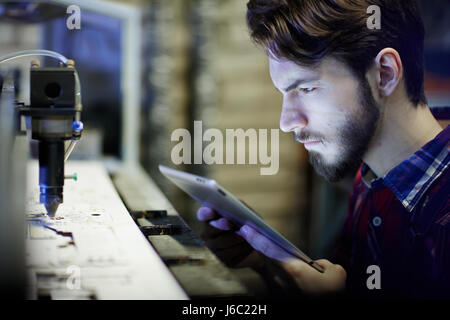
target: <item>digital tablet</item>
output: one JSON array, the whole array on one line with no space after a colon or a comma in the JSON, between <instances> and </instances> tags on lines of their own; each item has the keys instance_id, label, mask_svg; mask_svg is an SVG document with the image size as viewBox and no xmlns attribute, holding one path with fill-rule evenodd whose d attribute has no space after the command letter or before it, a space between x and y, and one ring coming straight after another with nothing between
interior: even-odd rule
<instances>
[{"instance_id":1,"label":"digital tablet","mask_svg":"<svg viewBox=\"0 0 450 320\"><path fill-rule=\"evenodd\" d=\"M266 223L251 209L220 185L214 180L159 165L160 172L186 193L201 204L214 210L220 215L231 221L239 228L244 225L250 226L277 244L286 251L294 256L299 258L317 270L323 272L323 268Z\"/></svg>"}]
</instances>

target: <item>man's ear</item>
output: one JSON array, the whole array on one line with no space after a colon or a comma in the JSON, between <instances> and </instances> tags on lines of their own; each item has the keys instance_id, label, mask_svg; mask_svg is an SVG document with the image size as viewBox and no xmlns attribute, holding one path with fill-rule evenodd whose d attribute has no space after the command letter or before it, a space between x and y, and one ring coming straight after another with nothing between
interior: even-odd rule
<instances>
[{"instance_id":1,"label":"man's ear","mask_svg":"<svg viewBox=\"0 0 450 320\"><path fill-rule=\"evenodd\" d=\"M377 72L377 85L381 96L390 96L395 90L398 86L403 76L403 67L401 59L399 53L395 49L391 48L385 48L379 52L375 59L375 64Z\"/></svg>"}]
</instances>

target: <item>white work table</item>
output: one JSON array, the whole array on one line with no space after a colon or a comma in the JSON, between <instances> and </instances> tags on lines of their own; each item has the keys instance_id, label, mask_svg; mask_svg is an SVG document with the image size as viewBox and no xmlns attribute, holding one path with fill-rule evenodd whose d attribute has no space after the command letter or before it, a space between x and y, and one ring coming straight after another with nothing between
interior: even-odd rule
<instances>
[{"instance_id":1,"label":"white work table","mask_svg":"<svg viewBox=\"0 0 450 320\"><path fill-rule=\"evenodd\" d=\"M51 218L46 215L44 206L39 202L38 167L37 161L30 161L28 165L27 184L27 207L26 258L29 281L28 298L44 297L55 299L188 299L188 297L133 220L115 189L102 162L86 161L67 161L64 174L78 173L78 181L66 180L64 187L64 201L57 210L55 217Z\"/></svg>"}]
</instances>

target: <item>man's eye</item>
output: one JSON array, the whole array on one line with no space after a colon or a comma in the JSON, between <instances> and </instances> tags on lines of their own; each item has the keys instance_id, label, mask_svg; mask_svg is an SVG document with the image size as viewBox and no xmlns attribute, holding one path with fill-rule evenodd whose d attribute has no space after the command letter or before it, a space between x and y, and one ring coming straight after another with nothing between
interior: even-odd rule
<instances>
[{"instance_id":1,"label":"man's eye","mask_svg":"<svg viewBox=\"0 0 450 320\"><path fill-rule=\"evenodd\" d=\"M316 90L316 88L312 87L308 88L300 88L300 90L304 93L310 93Z\"/></svg>"}]
</instances>

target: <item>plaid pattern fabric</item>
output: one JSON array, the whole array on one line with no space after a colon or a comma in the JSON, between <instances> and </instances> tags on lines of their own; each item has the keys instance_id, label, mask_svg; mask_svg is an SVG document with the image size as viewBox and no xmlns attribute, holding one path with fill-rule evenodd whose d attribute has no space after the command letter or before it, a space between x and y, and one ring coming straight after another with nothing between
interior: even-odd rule
<instances>
[{"instance_id":1,"label":"plaid pattern fabric","mask_svg":"<svg viewBox=\"0 0 450 320\"><path fill-rule=\"evenodd\" d=\"M336 251L335 262L344 266L348 273L347 286L350 292L361 294L373 294L366 284L369 275L366 271L370 265L380 266L381 276L381 290L375 290L382 295L412 297L450 297L450 170L448 170L450 159L450 125L415 153L391 170L382 178L376 178L368 166L363 164L356 176L352 193L349 200L349 211L341 238Z\"/></svg>"},{"instance_id":2,"label":"plaid pattern fabric","mask_svg":"<svg viewBox=\"0 0 450 320\"><path fill-rule=\"evenodd\" d=\"M448 135L449 127L444 130L443 135L440 135L389 172L384 179L386 185L390 188L405 207L407 211L411 212L417 203L429 187L448 167L450 158Z\"/></svg>"}]
</instances>

